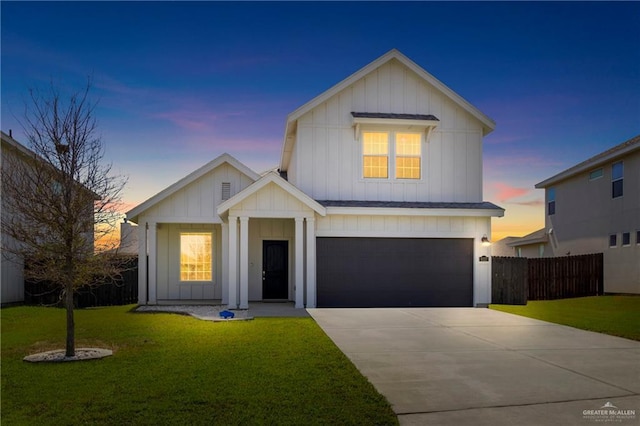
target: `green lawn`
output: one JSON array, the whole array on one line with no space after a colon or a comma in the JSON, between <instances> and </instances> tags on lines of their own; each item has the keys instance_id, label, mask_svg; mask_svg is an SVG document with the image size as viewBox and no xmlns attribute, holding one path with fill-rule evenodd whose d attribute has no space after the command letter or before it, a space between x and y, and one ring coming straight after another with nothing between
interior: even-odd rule
<instances>
[{"instance_id":1,"label":"green lawn","mask_svg":"<svg viewBox=\"0 0 640 426\"><path fill-rule=\"evenodd\" d=\"M152 425L347 425L381 425L398 424L388 403L337 348L311 318L260 318L250 321L213 323L173 314L131 313L129 306L80 310L76 312L77 347L97 346L112 349L115 355L101 360L52 364L32 364L21 361L24 355L64 347L64 311L56 308L17 307L1 309L1 408L3 425L147 424Z\"/></svg>"},{"instance_id":2,"label":"green lawn","mask_svg":"<svg viewBox=\"0 0 640 426\"><path fill-rule=\"evenodd\" d=\"M526 306L504 305L490 305L491 309L502 311L578 328L627 338L640 341L640 296L595 296L590 297L545 301L529 301Z\"/></svg>"}]
</instances>

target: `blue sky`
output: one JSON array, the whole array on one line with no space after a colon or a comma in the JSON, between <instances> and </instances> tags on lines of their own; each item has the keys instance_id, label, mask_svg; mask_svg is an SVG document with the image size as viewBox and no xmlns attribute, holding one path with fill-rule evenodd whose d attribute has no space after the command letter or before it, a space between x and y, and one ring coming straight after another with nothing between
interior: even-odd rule
<instances>
[{"instance_id":1,"label":"blue sky","mask_svg":"<svg viewBox=\"0 0 640 426\"><path fill-rule=\"evenodd\" d=\"M131 205L139 203L225 151L259 172L278 165L286 115L391 49L395 47L497 122L497 129L484 139L484 198L508 209L505 217L493 220L494 238L506 235L522 235L543 226L542 192L532 185L640 132L640 2L279 2L1 2L2 131L13 130L14 138L24 141L18 122L30 87L46 87L51 80L65 91L81 89L88 75L93 75L93 97L100 102L97 114L108 157L118 172L130 176L124 199Z\"/></svg>"}]
</instances>

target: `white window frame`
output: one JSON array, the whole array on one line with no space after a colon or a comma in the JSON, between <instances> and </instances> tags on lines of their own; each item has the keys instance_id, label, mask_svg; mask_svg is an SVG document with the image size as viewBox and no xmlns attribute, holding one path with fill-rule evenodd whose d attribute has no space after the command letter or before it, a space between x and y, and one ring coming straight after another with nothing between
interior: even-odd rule
<instances>
[{"instance_id":1,"label":"white window frame","mask_svg":"<svg viewBox=\"0 0 640 426\"><path fill-rule=\"evenodd\" d=\"M391 182L419 182L423 180L424 173L426 144L424 131L411 129L390 129L386 126L383 128L372 127L367 126L361 130L358 140L359 149L360 177L361 181L368 182L374 181ZM388 142L387 165L387 178L377 177L365 177L364 168L364 135L367 133L386 133ZM396 140L398 134L407 134L418 135L420 139L420 156L415 156L397 155L396 150ZM419 158L420 164L420 176L417 178L400 178L396 177L397 173L396 166L396 161L398 157L405 158L413 157L414 158Z\"/></svg>"},{"instance_id":2,"label":"white window frame","mask_svg":"<svg viewBox=\"0 0 640 426\"><path fill-rule=\"evenodd\" d=\"M178 282L181 284L214 284L215 278L215 239L214 232L210 230L191 230L187 231L185 230L179 232L178 263ZM207 235L211 240L211 264L210 266L211 280L188 280L190 279L184 280L182 277L182 239L183 235Z\"/></svg>"}]
</instances>

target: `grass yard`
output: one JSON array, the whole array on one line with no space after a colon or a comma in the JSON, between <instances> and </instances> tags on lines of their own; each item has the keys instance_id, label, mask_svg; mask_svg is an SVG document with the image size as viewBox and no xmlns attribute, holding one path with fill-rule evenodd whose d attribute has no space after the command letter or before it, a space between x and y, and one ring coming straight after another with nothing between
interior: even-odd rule
<instances>
[{"instance_id":1,"label":"grass yard","mask_svg":"<svg viewBox=\"0 0 640 426\"><path fill-rule=\"evenodd\" d=\"M100 347L112 349L115 355L101 360L51 364L32 364L21 361L24 355L64 347L65 311L54 308L17 307L1 309L1 408L3 425L75 425L79 424L150 425L394 425L397 420L388 403L337 348L311 318L260 318L250 321L214 323L174 314L131 313L130 306L80 310L76 312L77 347Z\"/></svg>"},{"instance_id":2,"label":"grass yard","mask_svg":"<svg viewBox=\"0 0 640 426\"><path fill-rule=\"evenodd\" d=\"M640 296L595 296L589 297L544 301L529 301L526 306L506 305L489 305L492 309L560 324L566 325L581 329L603 333L640 341Z\"/></svg>"}]
</instances>

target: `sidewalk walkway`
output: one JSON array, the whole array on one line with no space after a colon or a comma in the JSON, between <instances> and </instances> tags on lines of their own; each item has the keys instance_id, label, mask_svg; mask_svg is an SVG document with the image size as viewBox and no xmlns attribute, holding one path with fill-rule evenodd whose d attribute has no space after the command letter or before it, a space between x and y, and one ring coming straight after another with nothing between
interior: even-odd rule
<instances>
[{"instance_id":1,"label":"sidewalk walkway","mask_svg":"<svg viewBox=\"0 0 640 426\"><path fill-rule=\"evenodd\" d=\"M177 313L189 315L202 320L213 321L248 320L259 317L308 317L309 315L305 309L295 309L293 302L251 302L247 310L231 310L236 316L232 319L224 319L220 316L220 312L228 308L224 305L142 305L136 308L136 312L158 312Z\"/></svg>"}]
</instances>

